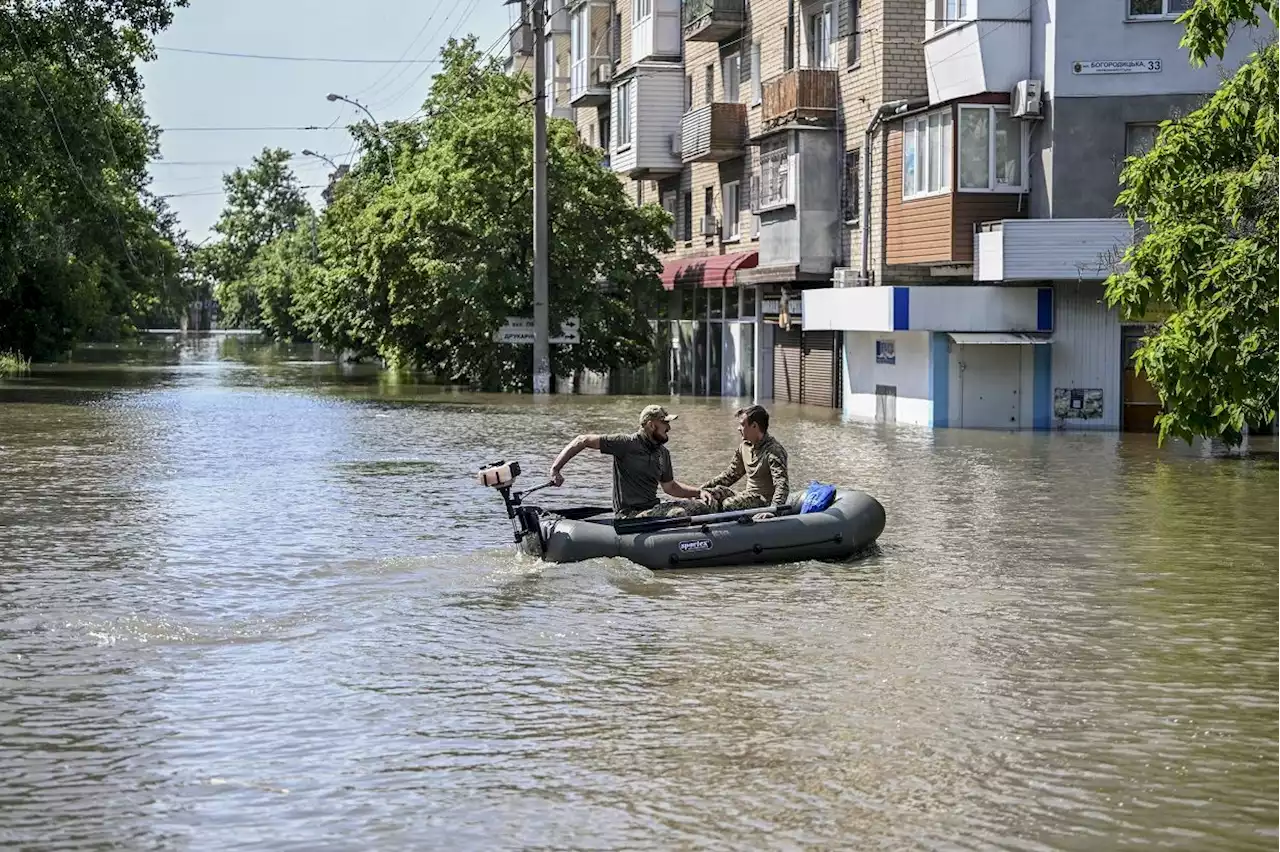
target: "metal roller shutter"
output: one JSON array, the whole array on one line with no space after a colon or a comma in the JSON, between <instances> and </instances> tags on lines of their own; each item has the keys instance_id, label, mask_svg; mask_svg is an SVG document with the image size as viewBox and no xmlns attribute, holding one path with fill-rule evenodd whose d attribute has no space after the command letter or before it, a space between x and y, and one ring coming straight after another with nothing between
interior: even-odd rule
<instances>
[{"instance_id":1,"label":"metal roller shutter","mask_svg":"<svg viewBox=\"0 0 1280 852\"><path fill-rule=\"evenodd\" d=\"M779 328L775 331L774 342L774 400L778 402L801 402L802 391L801 370L801 347L802 339L800 330L783 330Z\"/></svg>"},{"instance_id":2,"label":"metal roller shutter","mask_svg":"<svg viewBox=\"0 0 1280 852\"><path fill-rule=\"evenodd\" d=\"M801 403L830 408L836 407L835 388L839 386L835 379L835 331L803 331L803 343L801 351Z\"/></svg>"}]
</instances>

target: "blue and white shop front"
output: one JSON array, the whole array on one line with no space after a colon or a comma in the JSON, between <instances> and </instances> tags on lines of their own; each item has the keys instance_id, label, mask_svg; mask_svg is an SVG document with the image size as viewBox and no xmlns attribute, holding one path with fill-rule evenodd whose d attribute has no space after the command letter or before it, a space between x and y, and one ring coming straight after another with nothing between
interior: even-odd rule
<instances>
[{"instance_id":1,"label":"blue and white shop front","mask_svg":"<svg viewBox=\"0 0 1280 852\"><path fill-rule=\"evenodd\" d=\"M806 329L841 331L841 364L843 411L846 417L936 427L1007 429L1048 429L1078 408L1084 421L1084 409L1101 402L1091 394L1055 392L1052 357L1054 288L951 285L905 286L807 290L802 293ZM1070 409L1055 415L1055 406Z\"/></svg>"}]
</instances>

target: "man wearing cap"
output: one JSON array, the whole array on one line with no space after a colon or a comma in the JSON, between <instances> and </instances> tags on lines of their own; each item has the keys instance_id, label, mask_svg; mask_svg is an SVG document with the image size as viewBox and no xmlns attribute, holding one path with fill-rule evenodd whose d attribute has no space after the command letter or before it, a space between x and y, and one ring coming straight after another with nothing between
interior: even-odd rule
<instances>
[{"instance_id":1,"label":"man wearing cap","mask_svg":"<svg viewBox=\"0 0 1280 852\"><path fill-rule=\"evenodd\" d=\"M550 479L557 486L563 485L564 478L560 472L566 463L587 447L613 457L613 506L615 519L665 517L706 512L713 501L711 494L675 481L670 453L666 446L672 422L679 416L670 414L662 406L650 405L641 411L639 431L629 434L579 435L562 450L551 466ZM677 501L660 502L656 494L658 487Z\"/></svg>"}]
</instances>

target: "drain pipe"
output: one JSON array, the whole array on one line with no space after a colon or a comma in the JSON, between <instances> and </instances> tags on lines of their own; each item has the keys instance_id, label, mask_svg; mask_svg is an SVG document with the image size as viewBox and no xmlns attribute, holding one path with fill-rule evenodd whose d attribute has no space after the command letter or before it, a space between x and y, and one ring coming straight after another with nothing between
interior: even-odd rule
<instances>
[{"instance_id":1,"label":"drain pipe","mask_svg":"<svg viewBox=\"0 0 1280 852\"><path fill-rule=\"evenodd\" d=\"M874 157L872 149L872 138L879 124L887 118L927 106L930 102L927 97L911 99L901 99L884 103L873 114L865 131L862 170L864 202L861 214L861 273L865 281L870 282L870 272L872 189L872 179Z\"/></svg>"}]
</instances>

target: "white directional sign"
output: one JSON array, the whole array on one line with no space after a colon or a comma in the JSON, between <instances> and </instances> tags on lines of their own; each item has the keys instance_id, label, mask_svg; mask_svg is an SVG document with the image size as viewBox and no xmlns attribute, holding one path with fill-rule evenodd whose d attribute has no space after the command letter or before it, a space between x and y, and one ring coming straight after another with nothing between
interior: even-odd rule
<instances>
[{"instance_id":1,"label":"white directional sign","mask_svg":"<svg viewBox=\"0 0 1280 852\"><path fill-rule=\"evenodd\" d=\"M533 344L535 335L533 319L528 317L507 317L507 323L496 332L494 338L495 342L514 344ZM549 343L557 345L570 345L580 343L580 335L579 318L571 317L562 322L560 334L549 337Z\"/></svg>"}]
</instances>

